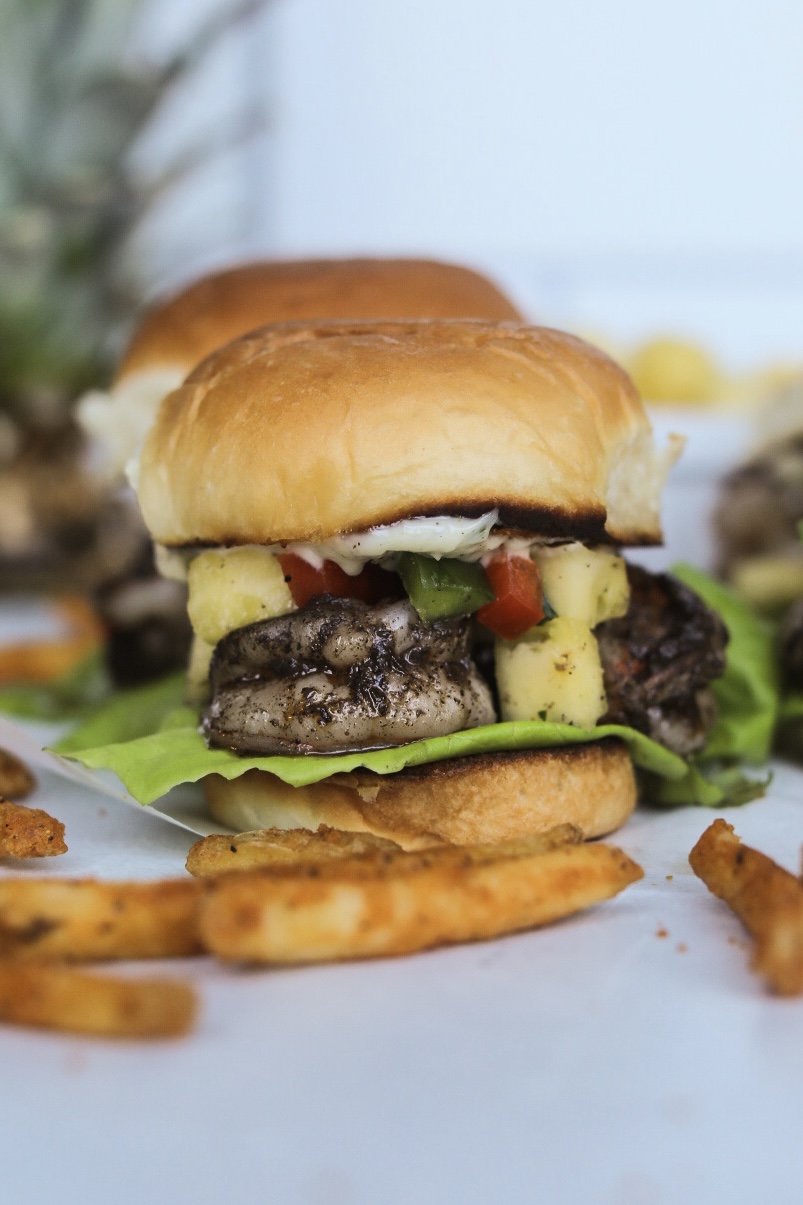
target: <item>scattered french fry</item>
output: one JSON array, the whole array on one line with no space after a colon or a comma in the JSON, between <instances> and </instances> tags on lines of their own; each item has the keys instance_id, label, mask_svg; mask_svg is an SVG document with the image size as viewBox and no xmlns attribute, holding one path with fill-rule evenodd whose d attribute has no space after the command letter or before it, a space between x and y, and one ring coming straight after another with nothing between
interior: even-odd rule
<instances>
[{"instance_id":1,"label":"scattered french fry","mask_svg":"<svg viewBox=\"0 0 803 1205\"><path fill-rule=\"evenodd\" d=\"M315 832L305 829L272 829L256 830L232 836L213 835L199 840L189 851L185 869L197 877L211 877L219 874L282 865L360 858L379 860L386 864L404 851L396 842L367 833L342 831L321 824ZM576 827L566 824L517 842L485 846L459 847L438 846L440 859L447 857L445 849L452 849L454 858L461 862L467 857L482 857L483 851L496 853L503 849L509 854L519 847L529 853L544 852L558 845L582 841L582 833ZM406 856L401 863L410 869L417 863Z\"/></svg>"},{"instance_id":2,"label":"scattered french fry","mask_svg":"<svg viewBox=\"0 0 803 1205\"><path fill-rule=\"evenodd\" d=\"M202 951L198 928L198 906L203 884L192 878L146 882L105 882L92 879L30 878L0 878L0 955L27 961L90 961L161 958L193 955Z\"/></svg>"},{"instance_id":3,"label":"scattered french fry","mask_svg":"<svg viewBox=\"0 0 803 1205\"><path fill-rule=\"evenodd\" d=\"M211 879L201 906L201 933L208 950L223 960L251 963L297 963L406 954L444 944L485 939L551 922L615 895L643 875L642 869L620 850L609 845L571 843L579 837L576 830L561 833L550 849L550 835L490 847L439 847L422 852L398 853L281 866Z\"/></svg>"},{"instance_id":4,"label":"scattered french fry","mask_svg":"<svg viewBox=\"0 0 803 1205\"><path fill-rule=\"evenodd\" d=\"M192 846L188 854L186 868L190 874L200 877L207 877L231 871L249 870L264 866L293 863L306 860L324 860L401 850L395 842L366 833L348 832L321 825L317 831L302 829L279 830L275 829L256 830L233 836L212 835L201 839Z\"/></svg>"},{"instance_id":5,"label":"scattered french fry","mask_svg":"<svg viewBox=\"0 0 803 1205\"><path fill-rule=\"evenodd\" d=\"M570 823L563 823L544 831L524 837L500 842L462 846L439 846L432 849L405 854L402 865L412 868L416 865L416 856L423 866L429 866L434 853L436 863L440 865L455 864L481 864L487 862L543 854L565 846L582 844L584 837L582 829Z\"/></svg>"},{"instance_id":6,"label":"scattered french fry","mask_svg":"<svg viewBox=\"0 0 803 1205\"><path fill-rule=\"evenodd\" d=\"M32 792L36 785L35 777L25 764L15 755L4 749L0 748L0 798L17 801L25 798Z\"/></svg>"},{"instance_id":7,"label":"scattered french fry","mask_svg":"<svg viewBox=\"0 0 803 1205\"><path fill-rule=\"evenodd\" d=\"M64 825L45 811L0 799L0 857L20 859L47 857L65 853L68 849L64 839Z\"/></svg>"},{"instance_id":8,"label":"scattered french fry","mask_svg":"<svg viewBox=\"0 0 803 1205\"><path fill-rule=\"evenodd\" d=\"M59 878L0 878L0 1021L80 1033L122 1037L161 1037L187 1033L196 1013L195 995L187 985L171 981L114 979L52 964L78 961L172 957L209 951L225 961L273 964L404 954L452 942L478 940L553 921L614 895L643 874L640 868L614 846L582 844L582 832L567 824L543 834L505 844L465 847L443 846L407 854L391 841L322 828L316 833L266 831L234 838L197 844L195 858L205 878L121 883ZM270 858L269 865L237 872L239 848L250 858Z\"/></svg>"},{"instance_id":9,"label":"scattered french fry","mask_svg":"<svg viewBox=\"0 0 803 1205\"><path fill-rule=\"evenodd\" d=\"M688 857L692 868L714 894L725 901L735 912L755 940L751 967L766 980L771 989L781 995L803 995L803 882L764 854L741 843L732 826L722 819L717 819L704 832Z\"/></svg>"},{"instance_id":10,"label":"scattered french fry","mask_svg":"<svg viewBox=\"0 0 803 1205\"><path fill-rule=\"evenodd\" d=\"M0 965L0 1021L73 1033L120 1038L159 1038L181 1036L191 1030L197 1011L196 994L189 985L178 981L152 978L124 979L97 975L62 966L24 964L11 960L1 960Z\"/></svg>"}]
</instances>

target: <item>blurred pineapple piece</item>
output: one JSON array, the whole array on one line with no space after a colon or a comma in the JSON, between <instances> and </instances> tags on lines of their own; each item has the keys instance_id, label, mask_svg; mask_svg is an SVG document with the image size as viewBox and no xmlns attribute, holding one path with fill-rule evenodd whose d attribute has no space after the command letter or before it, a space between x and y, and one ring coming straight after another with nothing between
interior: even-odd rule
<instances>
[{"instance_id":1,"label":"blurred pineapple piece","mask_svg":"<svg viewBox=\"0 0 803 1205\"><path fill-rule=\"evenodd\" d=\"M763 444L784 436L791 427L800 425L800 417L803 412L803 368L799 361L773 361L748 373L733 382L732 398L741 410L756 413L759 426L759 437ZM796 417L797 423L785 422L785 409L789 418Z\"/></svg>"},{"instance_id":2,"label":"blurred pineapple piece","mask_svg":"<svg viewBox=\"0 0 803 1205\"><path fill-rule=\"evenodd\" d=\"M536 626L517 642L496 641L496 670L501 712L503 721L541 719L549 722L566 723L592 728L608 708L597 641L588 625L577 619L559 617Z\"/></svg>"},{"instance_id":3,"label":"blurred pineapple piece","mask_svg":"<svg viewBox=\"0 0 803 1205\"><path fill-rule=\"evenodd\" d=\"M690 340L671 337L657 337L643 344L631 357L627 366L642 397L645 401L669 404L709 404L722 400L729 390L729 382L714 360L704 348Z\"/></svg>"},{"instance_id":4,"label":"blurred pineapple piece","mask_svg":"<svg viewBox=\"0 0 803 1205\"><path fill-rule=\"evenodd\" d=\"M770 553L743 559L734 565L730 578L730 584L755 610L768 615L779 615L798 599L803 597L803 548L792 548L786 555Z\"/></svg>"}]
</instances>

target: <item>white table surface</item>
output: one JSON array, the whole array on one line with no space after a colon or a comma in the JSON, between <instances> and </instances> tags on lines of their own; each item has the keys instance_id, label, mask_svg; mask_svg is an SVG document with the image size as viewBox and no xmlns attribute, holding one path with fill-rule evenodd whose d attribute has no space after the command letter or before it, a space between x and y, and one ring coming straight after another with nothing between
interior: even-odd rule
<instances>
[{"instance_id":1,"label":"white table surface","mask_svg":"<svg viewBox=\"0 0 803 1205\"><path fill-rule=\"evenodd\" d=\"M171 1202L263 1201L329 1205L423 1202L603 1202L607 1205L662 1205L669 1202L800 1202L803 1198L803 1002L772 999L746 967L747 943L736 919L692 876L686 854L714 813L691 808L667 812L640 811L617 839L645 868L645 877L616 900L559 925L503 940L396 960L295 970L238 972L198 959L169 967L197 983L203 1004L198 1032L180 1042L124 1044L0 1028L2 1202ZM69 853L47 865L46 872L141 877L180 873L192 836L158 818L45 773L33 802L53 810L66 824ZM803 773L779 766L768 798L727 813L741 835L794 869L803 833Z\"/></svg>"}]
</instances>

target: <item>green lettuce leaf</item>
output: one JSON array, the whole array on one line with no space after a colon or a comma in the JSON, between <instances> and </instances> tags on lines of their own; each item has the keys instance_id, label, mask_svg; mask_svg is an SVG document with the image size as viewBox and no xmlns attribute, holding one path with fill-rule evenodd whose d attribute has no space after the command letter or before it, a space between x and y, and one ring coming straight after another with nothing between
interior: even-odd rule
<instances>
[{"instance_id":1,"label":"green lettuce leaf","mask_svg":"<svg viewBox=\"0 0 803 1205\"><path fill-rule=\"evenodd\" d=\"M743 774L738 765L726 765L714 762L690 764L684 777L676 780L670 780L648 773L642 777L641 797L649 804L667 806L694 805L718 808L724 806L739 806L763 796L772 780L771 772L762 778L756 779Z\"/></svg>"},{"instance_id":2,"label":"green lettuce leaf","mask_svg":"<svg viewBox=\"0 0 803 1205\"><path fill-rule=\"evenodd\" d=\"M617 725L604 725L588 730L566 725L532 721L495 724L387 749L335 755L243 757L226 750L209 749L196 726L175 726L178 715L172 715L159 731L135 739L96 747L76 748L69 738L56 746L54 750L92 768L106 768L115 772L133 796L143 803L150 803L180 783L195 782L211 772L232 780L251 769L266 770L292 786L306 786L336 774L363 767L383 775L411 766L471 754L578 744L616 736L627 743L635 765L660 777L683 780L689 769L683 760L635 730Z\"/></svg>"},{"instance_id":3,"label":"green lettuce leaf","mask_svg":"<svg viewBox=\"0 0 803 1205\"><path fill-rule=\"evenodd\" d=\"M618 725L602 725L590 730L538 721L495 724L393 748L351 754L272 757L242 757L225 750L208 749L198 729L198 712L182 705L182 675L116 697L96 711L54 749L90 767L114 770L134 797L148 804L181 783L194 782L213 772L233 779L252 769L268 771L292 786L301 786L362 767L384 775L409 766L460 756L518 749L562 746L616 737L626 742L642 778L642 794L650 803L718 805L745 801L763 791L766 783L749 781L731 763L740 759L758 763L766 759L778 709L778 688L772 653L772 633L732 594L699 570L682 565L674 572L721 614L731 634L725 675L715 686L721 714L703 758L691 765L636 730Z\"/></svg>"},{"instance_id":4,"label":"green lettuce leaf","mask_svg":"<svg viewBox=\"0 0 803 1205\"><path fill-rule=\"evenodd\" d=\"M712 686L719 708L719 717L704 750L702 761L740 760L757 765L764 763L769 756L778 715L780 692L772 625L759 617L731 591L700 570L684 564L673 567L672 572L720 615L730 634L725 673Z\"/></svg>"},{"instance_id":5,"label":"green lettuce leaf","mask_svg":"<svg viewBox=\"0 0 803 1205\"><path fill-rule=\"evenodd\" d=\"M181 708L183 726L197 725L197 712L182 708L186 686L185 673L180 672L144 686L119 691L106 701L88 713L78 726L58 742L57 751L65 755L81 749L117 745L158 732L176 709Z\"/></svg>"}]
</instances>

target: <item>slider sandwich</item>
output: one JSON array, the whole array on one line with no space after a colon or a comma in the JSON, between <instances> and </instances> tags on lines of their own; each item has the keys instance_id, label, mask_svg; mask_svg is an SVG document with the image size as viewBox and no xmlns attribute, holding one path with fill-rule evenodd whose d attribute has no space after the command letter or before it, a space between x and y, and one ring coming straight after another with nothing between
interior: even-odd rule
<instances>
[{"instance_id":1,"label":"slider sandwich","mask_svg":"<svg viewBox=\"0 0 803 1205\"><path fill-rule=\"evenodd\" d=\"M89 440L89 456L93 478L112 483L124 512L131 493L124 485L124 468L138 454L163 398L180 385L191 370L218 347L266 323L288 320L375 318L476 318L491 321L516 320L521 317L509 299L487 278L468 268L429 260L359 259L253 262L213 273L154 303L136 329L122 357L111 391L86 394L78 406L79 420ZM96 604L109 632L107 656L114 679L122 685L149 680L185 663L189 640L184 593L175 584L155 577L150 544L135 507L127 506L129 550L118 558L96 595Z\"/></svg>"},{"instance_id":2,"label":"slider sandwich","mask_svg":"<svg viewBox=\"0 0 803 1205\"><path fill-rule=\"evenodd\" d=\"M803 763L803 374L781 389L761 414L757 427L757 445L749 456L730 470L722 480L712 522L718 547L718 570L732 589L776 629L771 659L780 687L775 748L781 754Z\"/></svg>"},{"instance_id":3,"label":"slider sandwich","mask_svg":"<svg viewBox=\"0 0 803 1205\"><path fill-rule=\"evenodd\" d=\"M172 723L128 754L120 744L82 756L86 764L111 766L142 799L179 781L203 781L212 815L235 832L267 826L316 828L320 823L391 837L405 846L502 840L571 820L590 837L613 830L629 816L638 796L633 762L678 780L715 721L711 683L724 670L727 633L717 615L680 582L626 565L620 548L660 542L659 496L676 447L658 452L642 403L627 375L603 353L570 335L535 327L478 321L291 323L269 326L215 351L165 400L147 437L135 477L140 506L164 574L187 580L194 639L189 688L202 707L200 725Z\"/></svg>"}]
</instances>

